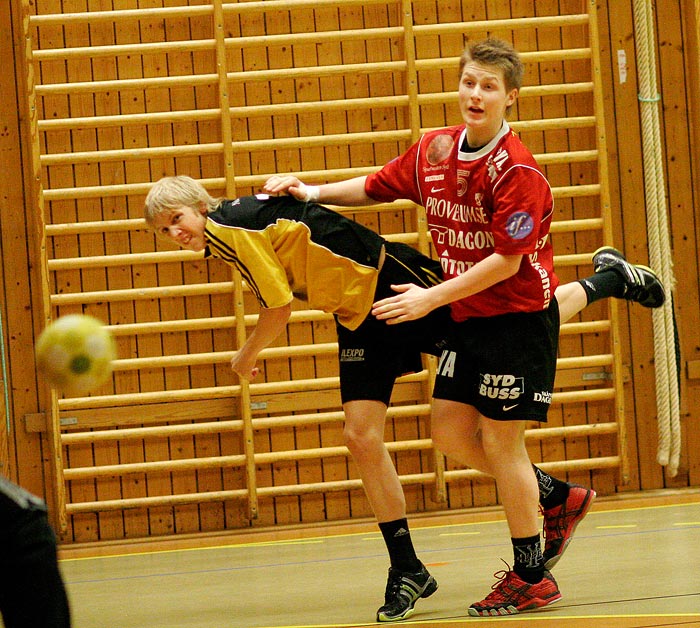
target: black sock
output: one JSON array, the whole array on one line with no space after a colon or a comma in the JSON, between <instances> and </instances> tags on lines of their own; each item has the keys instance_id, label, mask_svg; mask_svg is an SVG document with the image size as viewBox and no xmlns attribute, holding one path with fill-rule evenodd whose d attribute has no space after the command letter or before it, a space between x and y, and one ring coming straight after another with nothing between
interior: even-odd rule
<instances>
[{"instance_id":1,"label":"black sock","mask_svg":"<svg viewBox=\"0 0 700 628\"><path fill-rule=\"evenodd\" d=\"M414 573L419 571L422 565L415 552L412 542L406 517L394 521L379 523L379 527L382 533L389 554L392 567L401 571L412 572Z\"/></svg>"},{"instance_id":2,"label":"black sock","mask_svg":"<svg viewBox=\"0 0 700 628\"><path fill-rule=\"evenodd\" d=\"M626 289L626 285L622 276L613 269L607 269L580 280L578 282L582 285L587 296L587 304L590 304L601 299L612 297L623 298Z\"/></svg>"},{"instance_id":3,"label":"black sock","mask_svg":"<svg viewBox=\"0 0 700 628\"><path fill-rule=\"evenodd\" d=\"M537 479L539 492L539 501L544 511L564 503L568 497L569 493L569 485L565 482L558 479L546 473L534 465L532 465Z\"/></svg>"},{"instance_id":4,"label":"black sock","mask_svg":"<svg viewBox=\"0 0 700 628\"><path fill-rule=\"evenodd\" d=\"M514 565L513 570L521 579L531 584L535 584L541 581L544 575L544 562L539 534L531 537L521 538L511 538L514 554Z\"/></svg>"}]
</instances>

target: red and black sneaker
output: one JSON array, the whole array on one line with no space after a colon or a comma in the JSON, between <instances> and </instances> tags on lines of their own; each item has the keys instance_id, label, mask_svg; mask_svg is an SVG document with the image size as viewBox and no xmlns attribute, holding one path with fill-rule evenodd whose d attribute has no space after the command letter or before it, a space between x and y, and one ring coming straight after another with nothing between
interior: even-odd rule
<instances>
[{"instance_id":1,"label":"red and black sneaker","mask_svg":"<svg viewBox=\"0 0 700 628\"><path fill-rule=\"evenodd\" d=\"M533 584L524 581L513 571L501 571L494 574L499 580L492 587L492 592L482 601L472 604L468 610L469 615L475 617L483 617L511 615L526 611L538 609L558 601L562 597L555 580L549 572L545 570L543 579L539 583Z\"/></svg>"},{"instance_id":2,"label":"red and black sneaker","mask_svg":"<svg viewBox=\"0 0 700 628\"><path fill-rule=\"evenodd\" d=\"M579 522L584 518L596 496L595 491L575 484L570 484L567 500L561 505L543 511L544 521L544 533L545 541L543 555L546 570L550 570L554 567L565 551Z\"/></svg>"}]
</instances>

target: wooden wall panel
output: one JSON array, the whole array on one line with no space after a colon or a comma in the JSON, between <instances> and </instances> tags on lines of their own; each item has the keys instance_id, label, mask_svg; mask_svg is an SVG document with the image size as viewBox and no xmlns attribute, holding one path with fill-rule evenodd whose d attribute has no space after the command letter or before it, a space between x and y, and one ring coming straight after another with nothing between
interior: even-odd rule
<instances>
[{"instance_id":1,"label":"wooden wall panel","mask_svg":"<svg viewBox=\"0 0 700 628\"><path fill-rule=\"evenodd\" d=\"M692 182L698 161L697 147L689 143L687 137L694 125L688 117L688 100L693 98L694 90L690 89L693 63L687 59L697 58L697 40L693 41L689 29L679 29L677 24L696 24L691 8L687 3L663 2L665 14L656 14L658 70L665 169L676 274L691 278L689 287L673 293L680 334L680 359L682 368L696 357L697 343L693 340L698 316L697 272L697 200ZM648 260L642 158L641 123L639 115L628 115L639 110L633 5L615 3L600 24L607 34L600 38L610 44L601 52L606 59L604 82L612 87L606 95L610 123L607 127L610 136L612 176L616 239L631 259ZM658 488L698 483L689 477L690 470L695 468L694 455L687 451L676 478L671 478L656 462L658 434L656 409L652 334L638 331L651 329L651 313L629 308L623 330L624 353L631 377L627 387L626 404L631 429L629 442L631 459L638 462L632 466L629 488ZM694 442L693 430L688 428L697 412L695 393L696 384L681 372L683 433L686 444ZM627 56L626 80L622 83L617 58L622 52ZM677 16L671 20L666 15Z\"/></svg>"},{"instance_id":2,"label":"wooden wall panel","mask_svg":"<svg viewBox=\"0 0 700 628\"><path fill-rule=\"evenodd\" d=\"M684 464L676 478L666 478L666 485L674 486L697 485L700 480L700 463L694 453L700 446L700 435L695 427L699 389L697 380L689 377L688 366L697 361L699 352L698 333L700 326L700 298L698 283L691 279L698 274L698 170L700 151L698 144L697 124L692 122L699 109L698 90L694 88L699 77L698 24L695 20L700 14L687 2L672 3L671 14L679 20L681 28L674 28L666 21L660 21L658 29L664 141L666 152L664 157L667 180L668 200L674 247L674 261L678 286L674 299L681 342L680 376L682 395L683 439L683 454Z\"/></svg>"},{"instance_id":3,"label":"wooden wall panel","mask_svg":"<svg viewBox=\"0 0 700 628\"><path fill-rule=\"evenodd\" d=\"M14 3L5 3L0 10L0 21L4 35L0 44L0 58L8 65L0 80L0 129L0 159L3 175L0 179L0 251L2 258L1 304L7 373L4 377L3 402L5 419L2 430L7 440L7 449L1 457L4 465L0 472L37 494L45 496L50 507L54 507L54 480L43 462L50 457L47 440L23 429L23 416L35 414L48 401L46 390L39 387L32 351L35 336L45 323L41 313L42 290L37 269L39 249L43 243L37 238L38 213L36 209L37 182L31 175L32 167L31 142L28 136L26 106L29 77L23 64L15 67L16 60L24 55L21 7Z\"/></svg>"},{"instance_id":4,"label":"wooden wall panel","mask_svg":"<svg viewBox=\"0 0 700 628\"><path fill-rule=\"evenodd\" d=\"M678 225L674 234L675 258L677 266L685 269L683 288L676 297L683 354L681 380L683 388L683 414L686 419L686 434L689 484L696 485L700 482L700 460L692 453L700 449L700 430L691 429L693 418L697 416L697 409L700 402L700 373L692 367L700 365L700 331L699 284L692 279L698 276L698 257L697 252L700 248L700 227L697 208L700 203L697 193L700 187L700 127L697 122L700 111L700 95L696 89L688 89L688 106L687 117L691 131L691 150L687 160L690 172L682 164L677 168L687 174L683 185L690 193L687 205L674 209L674 224ZM686 85L697 85L700 80L700 2L687 0L681 4L683 24L682 29L687 53L684 58L684 65L687 74ZM684 222L679 224L678 214L687 217ZM682 120L682 112L677 114Z\"/></svg>"},{"instance_id":5,"label":"wooden wall panel","mask_svg":"<svg viewBox=\"0 0 700 628\"><path fill-rule=\"evenodd\" d=\"M460 123L453 93L464 31L419 30L427 25L580 13L590 5L583 0L412 1L419 104L406 99L412 88L402 64L412 48L403 38L401 2L265 3L265 20L235 2L223 8L233 138L231 168L223 163L221 92L217 81L212 16L205 3L139 3L140 11L162 7L167 13L149 18L128 16L134 2L112 2L124 19L95 14L66 23L31 25L36 62L27 67L21 46L13 47L19 77L35 68L37 86L50 86L37 99L46 208L50 260L139 254L138 263L65 265L52 271L53 315L84 309L108 321L117 336L120 358L113 382L93 398L57 400L61 416L92 429L164 429L153 437L64 441L66 468L138 464L131 473L103 473L67 482L69 504L107 499L149 500L137 508L103 507L71 510L63 537L69 543L372 516L351 461L342 451L342 424L335 387L334 327L328 317L311 315L300 302L287 332L264 357L265 383L250 389L253 405L246 409L247 388L238 386L226 365L237 333L254 323L255 304L250 294L233 292L230 270L222 264L199 261L156 244L140 222L142 199L149 182L176 171L200 177L214 193L251 193L272 172L303 171L308 180L340 179L387 162L424 129ZM696 7L688 0L668 2L670 14L657 24L669 195L676 261L696 279L676 297L683 368L684 422L697 414L698 356L697 214L691 181L698 178L689 111L697 111L697 95L685 86L697 66L688 60L688 50L697 51ZM550 462L571 480L593 485L600 493L697 484L700 471L696 431L687 429L680 474L669 479L655 461L656 432L651 317L639 307L623 305L620 345L627 380L623 390L631 474L624 484L614 465L566 467L566 461L615 458L618 449L616 433L531 440L532 459ZM30 338L44 323L40 305L26 321L27 303L41 303L37 231L1 207L3 259L14 253L3 277L24 277L17 301L6 301L14 427L8 445L23 484L55 502L45 415L51 415L51 398L34 372ZM647 260L639 121L637 112L632 3L598 2L614 242L634 261ZM554 118L571 120L559 129L521 125L520 133L540 160L555 188L597 184L596 141L590 90L541 95L525 89L518 105L514 124ZM434 452L405 445L430 438L427 414L409 407L427 401L428 372L399 386L395 401L399 415L387 422L386 437L401 475L414 478L435 475ZM493 504L498 499L492 481L472 478L448 462L446 501L439 501L432 479L405 482L410 512ZM476 39L490 32L513 40L522 51L586 48L588 26L511 28L500 22L468 35ZM405 203L390 207L353 210L349 215L383 234L427 247L418 210ZM591 80L591 61L583 55L527 63L527 87ZM555 404L548 427L609 424L612 414L610 400ZM9 150L25 155L23 196L37 198L31 179L31 124L18 117L15 136L3 137L3 159L16 169ZM592 333L563 332L562 358L607 353L610 335L602 328ZM600 230L554 232L555 251L562 261L602 245ZM596 217L600 208L595 194L560 194L556 202L557 221ZM253 424L259 502L247 502L248 469L237 461L248 448L243 431L248 411ZM565 389L605 388L609 383L593 369L561 369L558 381ZM87 1L41 0L30 12L40 15L96 10ZM590 272L590 262L572 258L558 266L563 281ZM18 42L24 41L18 8L10 15L0 12ZM607 308L600 303L581 314L581 321L606 320ZM183 469L146 470L145 462L185 461ZM618 81L618 50L627 53L628 79ZM84 46L90 41L90 56L79 50L50 59L51 50ZM130 45L140 48L117 54L99 46ZM15 110L29 111L29 101L20 89ZM87 304L70 295L78 291L94 294ZM364 65L379 63L387 70L364 72ZM581 151L564 162L555 154ZM300 392L287 391L285 382L297 382ZM63 438L82 434L66 425ZM168 76L180 76L177 86L164 83ZM149 292L168 285L170 296ZM274 38L295 32L294 42ZM178 48L164 48L159 42L179 42ZM334 30L346 31L343 37L323 35ZM79 82L66 91L59 86L67 81ZM116 397L134 398L119 408ZM78 221L79 229L59 227Z\"/></svg>"},{"instance_id":6,"label":"wooden wall panel","mask_svg":"<svg viewBox=\"0 0 700 628\"><path fill-rule=\"evenodd\" d=\"M2 410L0 414L0 473L8 475L14 472L15 464L10 465L10 442L12 426L10 419L10 409L4 401L9 395L8 390L9 382L6 378L8 373L6 364L8 343L6 332L5 307L0 310L0 357L2 361L2 368L0 372L0 393L2 397ZM17 93L12 93L11 104L15 107L3 106L0 116L5 133L0 136L0 163L4 169L8 168L19 144L19 118L18 113L11 117L8 112L19 112ZM8 59L13 57L12 45L14 41L6 36L0 44L0 58ZM9 6L0 9L0 25L11 24L11 14ZM12 75L8 71L0 80L0 91L7 92L10 86ZM3 297L1 302L5 303L7 293L4 274L0 274L0 292ZM22 186L16 186L15 200L23 201L24 193ZM0 233L5 240L6 227L2 224L4 211L0 211ZM15 174L20 174L19 165L15 159ZM9 206L2 202L0 210L8 210Z\"/></svg>"}]
</instances>

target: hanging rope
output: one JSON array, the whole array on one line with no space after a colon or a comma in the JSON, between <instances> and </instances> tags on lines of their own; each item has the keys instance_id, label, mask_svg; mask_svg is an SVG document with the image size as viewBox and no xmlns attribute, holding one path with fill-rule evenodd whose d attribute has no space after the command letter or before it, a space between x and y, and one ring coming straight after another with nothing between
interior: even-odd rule
<instances>
[{"instance_id":1,"label":"hanging rope","mask_svg":"<svg viewBox=\"0 0 700 628\"><path fill-rule=\"evenodd\" d=\"M666 202L659 117L659 106L661 98L657 90L655 40L652 0L634 0L634 13L639 81L639 94L642 128L644 177L650 264L660 278L670 296L662 307L653 311L654 348L659 442L658 443L657 460L660 465L667 466L669 475L674 478L678 471L681 447L680 401L676 337L673 310L672 292L675 286Z\"/></svg>"}]
</instances>

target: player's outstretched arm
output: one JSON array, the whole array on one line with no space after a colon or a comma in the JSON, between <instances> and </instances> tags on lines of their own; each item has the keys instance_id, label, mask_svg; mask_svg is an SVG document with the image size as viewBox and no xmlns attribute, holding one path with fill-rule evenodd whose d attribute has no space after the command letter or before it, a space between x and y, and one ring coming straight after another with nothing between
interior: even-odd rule
<instances>
[{"instance_id":1,"label":"player's outstretched arm","mask_svg":"<svg viewBox=\"0 0 700 628\"><path fill-rule=\"evenodd\" d=\"M365 184L366 176L357 177L352 179L316 186L308 185L302 182L296 177L292 175L272 175L263 186L263 191L271 195L288 194L302 201L344 206L356 206L377 204L377 202L369 197L365 192Z\"/></svg>"},{"instance_id":2,"label":"player's outstretched arm","mask_svg":"<svg viewBox=\"0 0 700 628\"><path fill-rule=\"evenodd\" d=\"M258 375L259 369L256 365L257 357L261 350L270 345L280 334L285 328L291 314L291 304L275 308L261 308L257 325L243 346L234 356L231 361L231 369L243 379L252 379Z\"/></svg>"}]
</instances>

